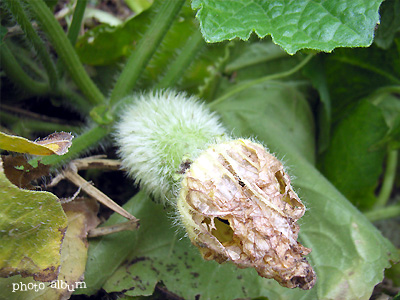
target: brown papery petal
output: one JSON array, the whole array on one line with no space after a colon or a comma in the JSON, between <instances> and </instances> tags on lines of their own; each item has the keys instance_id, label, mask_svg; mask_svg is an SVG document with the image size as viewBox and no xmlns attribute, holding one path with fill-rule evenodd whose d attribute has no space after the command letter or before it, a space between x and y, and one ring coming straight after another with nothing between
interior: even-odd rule
<instances>
[{"instance_id":1,"label":"brown papery petal","mask_svg":"<svg viewBox=\"0 0 400 300\"><path fill-rule=\"evenodd\" d=\"M310 253L311 249L304 247L297 241L299 226L296 221L304 215L305 207L291 186L289 177L286 173L281 162L266 150L262 145L246 140L241 139L211 146L194 161L184 175L180 196L177 203L182 219L192 243L198 247L204 259L220 262L231 261L240 268L254 267L261 277L276 279L282 286L292 288L299 287L306 290L312 288L316 279L315 272L304 256Z\"/></svg>"}]
</instances>

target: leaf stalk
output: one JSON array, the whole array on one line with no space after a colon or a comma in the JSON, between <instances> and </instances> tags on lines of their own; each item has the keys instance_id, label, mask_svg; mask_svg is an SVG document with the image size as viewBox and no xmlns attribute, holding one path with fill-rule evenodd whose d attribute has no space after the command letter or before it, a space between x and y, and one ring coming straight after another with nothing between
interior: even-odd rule
<instances>
[{"instance_id":1,"label":"leaf stalk","mask_svg":"<svg viewBox=\"0 0 400 300\"><path fill-rule=\"evenodd\" d=\"M97 87L88 75L80 61L78 56L59 23L57 22L52 13L43 0L27 1L42 28L48 36L51 41L53 46L64 64L71 77L76 84L87 98L90 103L95 104L100 104L105 102L104 96Z\"/></svg>"},{"instance_id":2,"label":"leaf stalk","mask_svg":"<svg viewBox=\"0 0 400 300\"><path fill-rule=\"evenodd\" d=\"M209 104L210 108L224 101L229 98L235 94L240 92L251 87L252 86L268 81L279 79L290 76L295 73L299 71L301 69L311 60L314 55L315 54L309 54L309 55L293 68L287 71L270 75L265 76L261 78L247 82L229 90L229 91Z\"/></svg>"},{"instance_id":3,"label":"leaf stalk","mask_svg":"<svg viewBox=\"0 0 400 300\"><path fill-rule=\"evenodd\" d=\"M382 207L386 205L390 197L390 196L393 186L396 174L397 165L398 159L398 150L389 149L388 148L386 169L384 175L382 186L376 202L375 207Z\"/></svg>"},{"instance_id":4,"label":"leaf stalk","mask_svg":"<svg viewBox=\"0 0 400 300\"><path fill-rule=\"evenodd\" d=\"M159 11L152 21L148 29L143 37L138 43L136 48L130 56L122 72L119 77L111 94L110 104L113 106L115 104L128 94L134 87L141 74L159 45L185 1L183 0L175 0L173 1L162 1Z\"/></svg>"}]
</instances>

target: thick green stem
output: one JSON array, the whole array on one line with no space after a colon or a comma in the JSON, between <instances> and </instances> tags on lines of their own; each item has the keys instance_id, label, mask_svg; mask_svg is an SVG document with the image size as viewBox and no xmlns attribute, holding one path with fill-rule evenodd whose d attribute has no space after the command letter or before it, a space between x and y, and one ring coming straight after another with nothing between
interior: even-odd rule
<instances>
[{"instance_id":1,"label":"thick green stem","mask_svg":"<svg viewBox=\"0 0 400 300\"><path fill-rule=\"evenodd\" d=\"M150 26L143 37L138 43L136 48L129 57L124 69L120 75L112 92L111 97L111 105L113 105L128 94L134 87L140 75L161 42L163 38L185 1L186 0L176 0L172 1L162 1L158 13L152 20Z\"/></svg>"},{"instance_id":2,"label":"thick green stem","mask_svg":"<svg viewBox=\"0 0 400 300\"><path fill-rule=\"evenodd\" d=\"M236 87L231 89L226 93L222 96L215 100L209 104L210 107L214 106L219 103L226 100L227 99L233 95L251 87L251 86L264 82L276 79L287 77L295 73L305 66L312 58L315 54L309 54L305 59L301 61L298 65L291 69L287 71L270 75L265 76L261 78L242 84Z\"/></svg>"},{"instance_id":3,"label":"thick green stem","mask_svg":"<svg viewBox=\"0 0 400 300\"><path fill-rule=\"evenodd\" d=\"M49 87L47 83L39 82L33 79L25 73L11 52L5 42L0 48L0 56L1 66L8 77L12 81L19 87L26 92L36 95L43 95L49 93Z\"/></svg>"},{"instance_id":4,"label":"thick green stem","mask_svg":"<svg viewBox=\"0 0 400 300\"><path fill-rule=\"evenodd\" d=\"M95 146L110 132L110 128L105 126L96 125L82 134L72 140L72 145L68 152L62 156L54 155L37 158L30 161L31 165L38 161L44 164L49 164L55 167L57 167L76 157L83 152Z\"/></svg>"},{"instance_id":5,"label":"thick green stem","mask_svg":"<svg viewBox=\"0 0 400 300\"><path fill-rule=\"evenodd\" d=\"M384 175L383 182L375 207L381 207L385 206L389 198L392 191L395 178L396 174L398 155L398 151L396 150L389 149L387 155L387 160L385 173Z\"/></svg>"},{"instance_id":6,"label":"thick green stem","mask_svg":"<svg viewBox=\"0 0 400 300\"><path fill-rule=\"evenodd\" d=\"M4 0L7 6L19 24L29 40L35 49L47 73L50 86L53 90L56 89L57 83L57 74L55 66L44 44L41 39L36 32L31 23L28 17L24 11L19 1L13 0Z\"/></svg>"},{"instance_id":7,"label":"thick green stem","mask_svg":"<svg viewBox=\"0 0 400 300\"><path fill-rule=\"evenodd\" d=\"M161 89L170 87L174 85L181 77L184 72L189 66L198 52L200 51L205 44L202 35L199 30L196 30L191 38L187 42L184 46L180 54L172 64L170 65L168 70L164 76L156 86L155 89Z\"/></svg>"},{"instance_id":8,"label":"thick green stem","mask_svg":"<svg viewBox=\"0 0 400 300\"><path fill-rule=\"evenodd\" d=\"M396 204L398 205L394 205L385 207L378 208L364 213L365 215L371 222L381 220L387 219L395 217L400 216L400 205Z\"/></svg>"},{"instance_id":9,"label":"thick green stem","mask_svg":"<svg viewBox=\"0 0 400 300\"><path fill-rule=\"evenodd\" d=\"M37 0L33 1L27 1L39 22L41 27L48 36L51 41L53 46L64 64L71 77L79 88L81 89L83 93L92 104L100 104L105 102L104 96L93 82L86 72L79 59L74 49L60 25L53 16L53 15L43 0Z\"/></svg>"}]
</instances>

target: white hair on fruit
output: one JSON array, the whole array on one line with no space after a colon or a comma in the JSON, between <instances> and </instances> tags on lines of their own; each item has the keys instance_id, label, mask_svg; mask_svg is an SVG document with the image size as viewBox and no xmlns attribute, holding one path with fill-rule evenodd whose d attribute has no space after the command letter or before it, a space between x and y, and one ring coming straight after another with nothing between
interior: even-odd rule
<instances>
[{"instance_id":1,"label":"white hair on fruit","mask_svg":"<svg viewBox=\"0 0 400 300\"><path fill-rule=\"evenodd\" d=\"M165 200L177 196L176 188L179 184L176 179L183 156L191 160L211 143L227 134L221 125L216 115L210 111L194 96L189 96L185 93L168 90L163 90L130 96L129 102L121 116L120 120L117 124L115 138L119 148L119 154L122 159L122 163L129 173L141 187L158 199Z\"/></svg>"}]
</instances>

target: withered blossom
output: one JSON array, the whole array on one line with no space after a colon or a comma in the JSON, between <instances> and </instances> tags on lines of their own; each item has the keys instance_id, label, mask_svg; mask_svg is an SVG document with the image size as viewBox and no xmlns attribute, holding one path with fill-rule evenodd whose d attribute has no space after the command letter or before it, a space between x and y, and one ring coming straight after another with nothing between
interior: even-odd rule
<instances>
[{"instance_id":1,"label":"withered blossom","mask_svg":"<svg viewBox=\"0 0 400 300\"><path fill-rule=\"evenodd\" d=\"M300 226L295 222L305 213L305 207L291 186L289 176L285 173L282 163L265 149L262 145L246 140L240 139L211 146L198 157L185 172L177 205L191 242L198 247L204 259L215 260L220 263L231 261L240 268L254 267L259 275L266 278L273 278L285 287L292 288L299 287L305 290L312 288L316 280L316 274L304 256L310 253L311 249L304 247L297 240Z\"/></svg>"}]
</instances>

